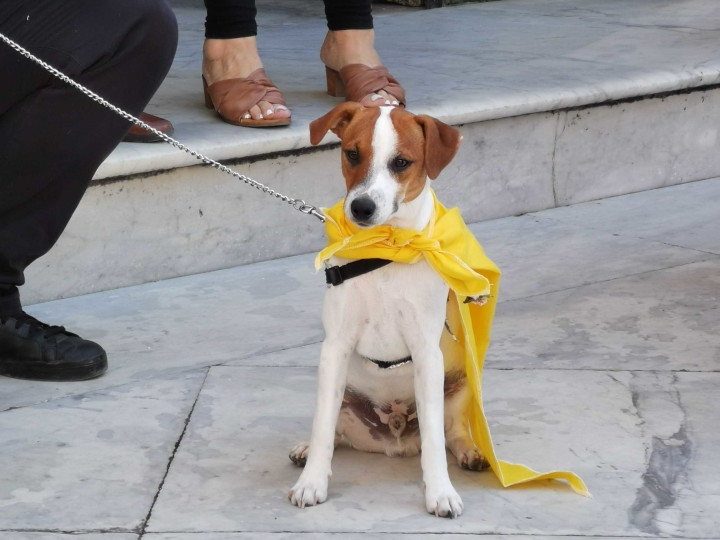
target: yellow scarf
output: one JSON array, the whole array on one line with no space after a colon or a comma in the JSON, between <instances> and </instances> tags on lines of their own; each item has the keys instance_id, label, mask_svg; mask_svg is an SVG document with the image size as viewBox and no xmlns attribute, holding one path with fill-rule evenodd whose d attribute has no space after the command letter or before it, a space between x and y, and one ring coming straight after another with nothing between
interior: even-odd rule
<instances>
[{"instance_id":1,"label":"yellow scarf","mask_svg":"<svg viewBox=\"0 0 720 540\"><path fill-rule=\"evenodd\" d=\"M454 338L444 331L441 346L446 362L450 355L465 366L467 378L473 392L469 416L472 438L489 463L502 485L506 487L535 480L552 479L566 480L577 493L590 496L583 481L573 473L565 471L537 472L525 466L498 460L495 454L482 403L482 370L495 308L500 271L487 256L464 222L457 208L447 210L432 192L434 203L434 217L424 231L397 229L390 226L381 226L365 229L356 226L345 218L342 200L330 209L325 209L328 246L319 253L315 261L317 270L333 255L350 260L380 258L411 264L424 258L449 286L451 299L448 303L447 322ZM467 296L491 295L487 303L483 305L463 302Z\"/></svg>"}]
</instances>

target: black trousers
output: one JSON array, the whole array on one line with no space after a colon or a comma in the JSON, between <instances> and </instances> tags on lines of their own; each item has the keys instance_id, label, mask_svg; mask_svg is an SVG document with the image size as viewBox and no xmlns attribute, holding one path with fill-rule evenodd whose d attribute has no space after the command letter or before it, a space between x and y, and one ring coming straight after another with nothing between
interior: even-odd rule
<instances>
[{"instance_id":1,"label":"black trousers","mask_svg":"<svg viewBox=\"0 0 720 540\"><path fill-rule=\"evenodd\" d=\"M24 270L33 261L47 252L55 243L70 219L97 168L122 139L130 126L125 120L54 77L0 41L0 228L0 316L12 314L21 309L17 287L24 283ZM169 70L177 44L177 22L164 0L0 0L0 32L109 101L135 115L141 113Z\"/></svg>"},{"instance_id":2,"label":"black trousers","mask_svg":"<svg viewBox=\"0 0 720 540\"><path fill-rule=\"evenodd\" d=\"M205 28L205 37L213 39L224 39L246 37L257 35L256 12L255 0L204 0L207 12ZM324 0L325 10L328 28L333 31L355 29L373 29L373 23L371 8L371 0Z\"/></svg>"}]
</instances>

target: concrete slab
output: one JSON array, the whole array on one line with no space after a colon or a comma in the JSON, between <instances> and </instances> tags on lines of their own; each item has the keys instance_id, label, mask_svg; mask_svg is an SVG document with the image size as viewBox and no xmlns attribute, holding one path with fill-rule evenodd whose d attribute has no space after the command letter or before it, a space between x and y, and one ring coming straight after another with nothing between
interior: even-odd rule
<instances>
[{"instance_id":1,"label":"concrete slab","mask_svg":"<svg viewBox=\"0 0 720 540\"><path fill-rule=\"evenodd\" d=\"M78 387L88 391L156 378L164 378L185 370L237 360L253 363L255 357L271 352L317 342L323 337L320 316L325 277L315 274L311 256L302 256L117 290L32 306L29 311L42 320L57 321L88 338L100 342L109 354L110 371L100 379L78 383L59 384L4 380L3 384L7 391L0 392L0 410L20 403L27 404L77 392Z\"/></svg>"},{"instance_id":2,"label":"concrete slab","mask_svg":"<svg viewBox=\"0 0 720 540\"><path fill-rule=\"evenodd\" d=\"M325 287L323 274L314 272L312 254L78 297L34 306L29 310L40 319L60 322L83 335L102 343L110 353L111 371L101 379L82 384L82 388L98 389L196 367L232 362L256 365L256 356L320 342L323 335L320 316ZM717 255L684 244L678 235L676 246L662 242L669 230L694 232L687 224L705 226L704 243L713 242L714 207L712 203L718 180L690 184L687 191L666 194L661 190L602 201L601 206L590 204L532 215L481 222L470 227L503 272L499 299L500 303L696 262L717 259ZM7 381L5 391L0 394L0 409L44 400L74 392L75 385L34 384L22 381ZM312 366L317 356L311 353L300 357L291 352L267 361ZM632 222L659 233L652 240L633 233ZM499 310L495 336L503 327L503 308ZM549 342L562 337L547 329ZM602 230L603 220L609 224L609 231ZM536 322L528 325L540 332ZM644 369L641 365L623 368Z\"/></svg>"},{"instance_id":3,"label":"concrete slab","mask_svg":"<svg viewBox=\"0 0 720 540\"><path fill-rule=\"evenodd\" d=\"M313 270L313 254L289 258L36 305L29 310L43 320L59 322L104 345L110 354L110 371L104 378L83 384L41 384L7 380L0 395L0 410L20 404L28 404L74 393L77 388L98 389L197 367L231 362L248 365L313 365L317 357L314 351L298 355L291 349L320 342L323 336L320 315L325 286L324 277ZM720 218L713 203L720 180L710 180L524 216L472 224L471 229L503 271L495 336L499 362L513 357L505 355L504 341L522 339L520 328L505 334L504 314L526 316L523 325L545 335L548 341L530 340L526 347L566 341L564 331L544 324L550 324L543 301L530 299L516 308L502 305L507 302L570 289L566 296L572 300L575 287L718 258L710 252L717 241L714 225ZM585 313L558 299L560 310L567 309L578 320L584 320L592 327ZM526 354L536 362L539 351L516 346L511 354ZM258 360L259 355L287 351L279 357ZM644 369L649 366L631 363L622 369ZM676 290L676 284L664 282L661 286ZM646 293L652 299L655 292L649 286ZM601 317L612 316L605 310L601 310ZM635 297L633 291L627 291L629 300Z\"/></svg>"},{"instance_id":4,"label":"concrete slab","mask_svg":"<svg viewBox=\"0 0 720 540\"><path fill-rule=\"evenodd\" d=\"M138 540L138 535L133 533L64 533L42 532L30 532L2 531L3 540Z\"/></svg>"},{"instance_id":5,"label":"concrete slab","mask_svg":"<svg viewBox=\"0 0 720 540\"><path fill-rule=\"evenodd\" d=\"M646 239L720 255L720 178L710 180L679 185L645 192L642 197L631 194L588 203L569 206L534 214L538 217L551 219L571 226L601 230L618 235Z\"/></svg>"},{"instance_id":6,"label":"concrete slab","mask_svg":"<svg viewBox=\"0 0 720 540\"><path fill-rule=\"evenodd\" d=\"M498 306L489 353L489 365L496 367L523 368L581 369L687 371L717 371L720 364L720 337L717 332L720 313L717 308L720 298L720 260L716 260L636 275L554 293L502 303Z\"/></svg>"},{"instance_id":7,"label":"concrete slab","mask_svg":"<svg viewBox=\"0 0 720 540\"><path fill-rule=\"evenodd\" d=\"M720 475L720 466L717 459L720 446L720 437L716 428L717 423L712 416L715 409L713 400L704 397L709 392L717 395L719 385L718 374L696 373L679 373L675 385L677 392L671 400L681 411L687 414L677 433L659 441L653 440L649 462L659 464L655 469L669 472L653 477L652 466L644 477L644 493L637 493L638 523L645 524L647 530L654 528L663 532L684 530L689 536L699 536L709 535L717 537L718 525L717 509L720 505L718 493L718 479ZM686 474L676 474L677 468L671 463L688 464ZM682 489L667 490L667 485L674 480ZM688 441L678 449L678 441ZM668 399L658 394L655 399ZM658 480L662 483L658 486L654 483ZM666 428L665 434L672 430Z\"/></svg>"},{"instance_id":8,"label":"concrete slab","mask_svg":"<svg viewBox=\"0 0 720 540\"><path fill-rule=\"evenodd\" d=\"M144 535L142 540L305 540L309 537L325 540L393 540L398 538L398 533L374 533L370 532L356 533L349 532L337 533L275 533L252 532L248 533L174 533L166 534L160 533L156 534L152 533ZM401 537L404 540L464 540L468 539L468 534L437 534L427 533L411 534L403 533ZM528 536L524 535L482 535L483 540L527 540ZM584 536L552 536L545 535L532 537L541 540L578 540L588 538ZM602 540L608 540L613 537L593 536L593 539ZM643 537L650 540L654 537Z\"/></svg>"},{"instance_id":9,"label":"concrete slab","mask_svg":"<svg viewBox=\"0 0 720 540\"><path fill-rule=\"evenodd\" d=\"M661 241L635 238L631 235L600 231L586 226L580 219L578 223L571 223L530 215L473 224L469 227L484 247L485 251L502 270L498 301L502 302L564 290L587 284L607 281L626 276L707 260L718 260L716 255L684 247L668 245ZM613 207L609 205L606 212L611 213Z\"/></svg>"},{"instance_id":10,"label":"concrete slab","mask_svg":"<svg viewBox=\"0 0 720 540\"><path fill-rule=\"evenodd\" d=\"M0 431L3 435L0 445L0 537L7 538L3 531L9 530L11 534L33 531L60 532L135 532L144 523L205 375L204 371L195 371L170 379L155 379L97 392L85 393L37 405L6 410L0 414ZM98 540L91 535L87 540Z\"/></svg>"},{"instance_id":11,"label":"concrete slab","mask_svg":"<svg viewBox=\"0 0 720 540\"><path fill-rule=\"evenodd\" d=\"M717 515L705 510L717 502L720 486L707 480L699 490L693 480L715 470L713 444L715 435L695 434L693 426L712 421L714 413L700 402L720 381L717 374L678 374L626 372L487 371L485 386L487 412L500 457L542 470L569 468L584 476L595 498L580 498L558 483L503 490L491 474L463 471L450 459L451 478L464 499L466 510L461 519L449 521L426 515L421 494L419 458L391 458L344 449L336 451L328 502L302 511L286 501L286 494L299 472L286 458L290 447L308 436L314 399L315 375L309 368L251 368L213 367L149 522L148 532L216 531L221 532L350 532L566 535L633 536L653 535L694 536L720 527ZM686 505L691 519L684 518L674 501L682 499L695 501ZM660 489L653 482L658 476L664 479Z\"/></svg>"},{"instance_id":12,"label":"concrete slab","mask_svg":"<svg viewBox=\"0 0 720 540\"><path fill-rule=\"evenodd\" d=\"M718 176L718 163L716 159L720 145L717 126L707 120L720 116L720 92L710 90L580 110L570 110L560 114L553 164L554 190L558 206L572 204Z\"/></svg>"}]
</instances>

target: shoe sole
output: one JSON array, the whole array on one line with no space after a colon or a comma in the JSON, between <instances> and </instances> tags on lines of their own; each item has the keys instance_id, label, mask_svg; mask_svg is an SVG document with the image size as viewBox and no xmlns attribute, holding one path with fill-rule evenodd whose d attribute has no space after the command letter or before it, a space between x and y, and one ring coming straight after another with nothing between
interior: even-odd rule
<instances>
[{"instance_id":1,"label":"shoe sole","mask_svg":"<svg viewBox=\"0 0 720 540\"><path fill-rule=\"evenodd\" d=\"M12 358L0 358L0 375L19 379L53 381L79 381L93 379L102 375L107 371L108 365L107 358L103 356L94 358L83 364L70 366L64 365L51 365L44 362L34 362L26 360L19 360Z\"/></svg>"},{"instance_id":2,"label":"shoe sole","mask_svg":"<svg viewBox=\"0 0 720 540\"><path fill-rule=\"evenodd\" d=\"M284 118L263 120L249 119L242 119L238 122L230 120L225 117L216 111L219 118L220 118L225 122L232 125L251 128L262 128L283 127L291 125L291 118Z\"/></svg>"},{"instance_id":3,"label":"shoe sole","mask_svg":"<svg viewBox=\"0 0 720 540\"><path fill-rule=\"evenodd\" d=\"M152 132L143 133L143 134L136 134L128 133L122 140L122 142L135 143L153 143L160 142L164 141L164 139ZM174 129L166 132L161 132L168 136L173 136Z\"/></svg>"}]
</instances>

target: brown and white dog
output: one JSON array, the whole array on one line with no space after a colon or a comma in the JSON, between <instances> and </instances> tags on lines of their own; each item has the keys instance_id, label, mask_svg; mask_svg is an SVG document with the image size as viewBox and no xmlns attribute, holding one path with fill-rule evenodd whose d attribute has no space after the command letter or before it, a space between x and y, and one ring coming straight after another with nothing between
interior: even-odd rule
<instances>
[{"instance_id":1,"label":"brown and white dog","mask_svg":"<svg viewBox=\"0 0 720 540\"><path fill-rule=\"evenodd\" d=\"M291 451L290 458L304 469L288 496L299 508L326 501L334 446L344 443L361 450L396 456L421 454L426 507L434 515L456 517L463 511L461 498L453 487L448 474L445 449L447 445L463 468L479 470L488 466L469 436L467 413L470 396L463 365L445 365L439 344L444 330L448 286L424 260L413 264L390 264L327 290L323 311L325 337L320 358L318 392L310 442L299 444ZM343 210L348 218L362 228L388 224L402 229L423 230L433 215L433 199L428 185L454 157L462 140L459 131L429 116L417 116L396 107L365 108L355 103L344 103L310 124L311 142L317 145L329 130L342 140L342 170L348 190ZM331 264L345 264L343 260L334 258Z\"/></svg>"}]
</instances>

